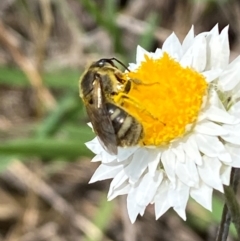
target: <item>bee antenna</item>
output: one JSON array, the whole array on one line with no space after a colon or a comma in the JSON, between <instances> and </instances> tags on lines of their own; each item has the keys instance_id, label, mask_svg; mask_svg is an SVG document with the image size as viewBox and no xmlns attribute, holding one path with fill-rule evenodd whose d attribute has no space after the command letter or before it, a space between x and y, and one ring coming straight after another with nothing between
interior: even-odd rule
<instances>
[{"instance_id":1,"label":"bee antenna","mask_svg":"<svg viewBox=\"0 0 240 241\"><path fill-rule=\"evenodd\" d=\"M110 59L113 61L115 61L122 65L124 68L130 72L130 71L126 65L121 62L121 61L114 57Z\"/></svg>"}]
</instances>

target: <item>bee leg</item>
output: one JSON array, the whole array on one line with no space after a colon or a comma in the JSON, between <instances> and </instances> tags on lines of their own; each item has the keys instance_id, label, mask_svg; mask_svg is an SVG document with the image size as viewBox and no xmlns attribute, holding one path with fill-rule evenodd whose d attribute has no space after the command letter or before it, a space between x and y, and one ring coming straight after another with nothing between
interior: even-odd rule
<instances>
[{"instance_id":1,"label":"bee leg","mask_svg":"<svg viewBox=\"0 0 240 241\"><path fill-rule=\"evenodd\" d=\"M131 97L131 98L127 95L129 94L122 93L120 93L116 96L115 101L118 103L122 106L123 106L125 101L125 103L127 102L137 107L140 111L145 112L154 119L159 121L160 122L165 126L166 126L166 124L157 118L150 112L146 109L142 107L140 103L135 99Z\"/></svg>"},{"instance_id":2,"label":"bee leg","mask_svg":"<svg viewBox=\"0 0 240 241\"><path fill-rule=\"evenodd\" d=\"M129 81L131 81L135 84L137 85L144 84L141 80L137 79L132 79Z\"/></svg>"},{"instance_id":3,"label":"bee leg","mask_svg":"<svg viewBox=\"0 0 240 241\"><path fill-rule=\"evenodd\" d=\"M121 105L122 105L127 102L137 107L140 111L144 111L148 113L148 116L149 114L152 118L157 120L157 118L153 116L150 112L143 108L142 107L137 100L131 97L130 99L129 96L126 94L124 93L120 93L116 96L115 101Z\"/></svg>"},{"instance_id":4,"label":"bee leg","mask_svg":"<svg viewBox=\"0 0 240 241\"><path fill-rule=\"evenodd\" d=\"M118 69L114 69L114 74L118 76L120 78L124 77L123 76L123 73Z\"/></svg>"}]
</instances>

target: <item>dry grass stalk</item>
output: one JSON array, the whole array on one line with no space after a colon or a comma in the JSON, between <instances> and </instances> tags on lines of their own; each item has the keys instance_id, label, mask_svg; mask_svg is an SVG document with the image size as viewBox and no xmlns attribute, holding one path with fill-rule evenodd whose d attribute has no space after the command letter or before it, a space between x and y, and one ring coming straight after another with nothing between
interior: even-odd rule
<instances>
[{"instance_id":1,"label":"dry grass stalk","mask_svg":"<svg viewBox=\"0 0 240 241\"><path fill-rule=\"evenodd\" d=\"M31 190L45 200L55 210L65 218L66 218L71 225L81 231L88 237L92 240L98 241L102 240L104 235L101 230L85 217L77 213L76 212L71 204L70 204L56 192L46 183L37 176L22 163L17 161L10 165L8 169L8 173L15 178L26 188ZM105 237L104 236L104 240L111 241L111 240Z\"/></svg>"},{"instance_id":2,"label":"dry grass stalk","mask_svg":"<svg viewBox=\"0 0 240 241\"><path fill-rule=\"evenodd\" d=\"M41 103L49 110L54 108L55 106L55 100L54 98L46 87L44 87L41 76L39 72L33 62L21 52L20 48L19 48L17 39L8 31L3 22L0 19L0 42L8 49L12 56L14 60L21 69L25 74L36 92L38 98L40 102Z\"/></svg>"}]
</instances>

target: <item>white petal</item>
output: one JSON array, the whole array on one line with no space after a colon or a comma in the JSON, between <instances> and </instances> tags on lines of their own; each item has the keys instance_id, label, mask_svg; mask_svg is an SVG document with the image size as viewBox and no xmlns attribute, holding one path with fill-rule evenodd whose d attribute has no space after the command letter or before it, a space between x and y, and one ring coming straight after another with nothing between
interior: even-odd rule
<instances>
[{"instance_id":1,"label":"white petal","mask_svg":"<svg viewBox=\"0 0 240 241\"><path fill-rule=\"evenodd\" d=\"M138 68L138 64L133 63L129 63L128 68L130 71L133 71L137 69Z\"/></svg>"},{"instance_id":2,"label":"white petal","mask_svg":"<svg viewBox=\"0 0 240 241\"><path fill-rule=\"evenodd\" d=\"M143 61L145 60L145 55L149 56L150 55L148 51L145 50L145 49L138 45L137 47L136 60L137 64L139 64Z\"/></svg>"},{"instance_id":3,"label":"white petal","mask_svg":"<svg viewBox=\"0 0 240 241\"><path fill-rule=\"evenodd\" d=\"M206 56L207 52L206 51L206 41L205 37L199 36L198 35L195 39L193 47L193 58L192 67L196 70L200 72L204 71L206 67L206 60L207 62Z\"/></svg>"},{"instance_id":4,"label":"white petal","mask_svg":"<svg viewBox=\"0 0 240 241\"><path fill-rule=\"evenodd\" d=\"M217 122L219 122L227 124L235 124L239 122L239 120L235 117L231 115L225 111L214 106L210 106L210 108L205 111L204 115L210 120Z\"/></svg>"},{"instance_id":5,"label":"white petal","mask_svg":"<svg viewBox=\"0 0 240 241\"><path fill-rule=\"evenodd\" d=\"M161 182L162 182L163 176L162 172L156 172L155 177L152 177L149 173L145 174L140 183L137 189L135 200L136 200L136 204L140 206L146 206L151 203L154 197Z\"/></svg>"},{"instance_id":6,"label":"white petal","mask_svg":"<svg viewBox=\"0 0 240 241\"><path fill-rule=\"evenodd\" d=\"M196 134L195 136L198 147L201 152L210 157L217 157L224 162L230 162L232 161L231 157L226 149L223 144L219 140L217 137L199 134Z\"/></svg>"},{"instance_id":7,"label":"white petal","mask_svg":"<svg viewBox=\"0 0 240 241\"><path fill-rule=\"evenodd\" d=\"M202 182L201 182L199 187L197 188L191 188L190 193L191 197L197 202L205 208L211 211L212 209L212 193L213 189L207 185Z\"/></svg>"},{"instance_id":8,"label":"white petal","mask_svg":"<svg viewBox=\"0 0 240 241\"><path fill-rule=\"evenodd\" d=\"M130 192L131 188L130 184L126 182L123 183L123 184L116 188L110 191L109 189L108 197L108 201L110 201L117 197L117 196L122 195L128 194Z\"/></svg>"},{"instance_id":9,"label":"white petal","mask_svg":"<svg viewBox=\"0 0 240 241\"><path fill-rule=\"evenodd\" d=\"M222 142L221 144L217 137L208 136L206 135L196 134L195 136L198 147L201 152L206 155L212 157L217 157L218 155L219 150L221 150L224 148Z\"/></svg>"},{"instance_id":10,"label":"white petal","mask_svg":"<svg viewBox=\"0 0 240 241\"><path fill-rule=\"evenodd\" d=\"M228 91L233 89L240 81L240 67L239 69L240 61L240 56L238 56L231 64L227 66L227 67L224 71L219 78L219 87L224 91Z\"/></svg>"},{"instance_id":11,"label":"white petal","mask_svg":"<svg viewBox=\"0 0 240 241\"><path fill-rule=\"evenodd\" d=\"M231 165L232 161L232 158L230 154L227 150L225 146L224 147L225 150L223 151L225 152L219 153L218 157L220 161L221 160L224 164L229 165Z\"/></svg>"},{"instance_id":12,"label":"white petal","mask_svg":"<svg viewBox=\"0 0 240 241\"><path fill-rule=\"evenodd\" d=\"M212 70L213 69L200 73L204 76L205 76L207 83L209 83L218 78L222 72L222 69L216 69Z\"/></svg>"},{"instance_id":13,"label":"white petal","mask_svg":"<svg viewBox=\"0 0 240 241\"><path fill-rule=\"evenodd\" d=\"M88 122L87 124L93 131L93 126L91 122ZM94 137L94 139L95 139L95 138Z\"/></svg>"},{"instance_id":14,"label":"white petal","mask_svg":"<svg viewBox=\"0 0 240 241\"><path fill-rule=\"evenodd\" d=\"M143 213L144 212L146 207L144 206L140 206L136 204L135 196L136 192L136 189L132 189L129 193L127 197L127 208L129 216L131 222L133 223L135 222L137 217L139 213Z\"/></svg>"},{"instance_id":15,"label":"white petal","mask_svg":"<svg viewBox=\"0 0 240 241\"><path fill-rule=\"evenodd\" d=\"M180 61L181 66L186 67L192 66L193 60L193 56L194 58L193 54L193 50L194 49L190 48L185 52Z\"/></svg>"},{"instance_id":16,"label":"white petal","mask_svg":"<svg viewBox=\"0 0 240 241\"><path fill-rule=\"evenodd\" d=\"M195 38L194 41L193 45L189 48L183 56L180 62L181 65L185 67L186 66L190 66L196 70L200 72L204 71L206 64L206 40L204 36L199 36Z\"/></svg>"},{"instance_id":17,"label":"white petal","mask_svg":"<svg viewBox=\"0 0 240 241\"><path fill-rule=\"evenodd\" d=\"M117 156L116 155L112 155L110 154L106 151L105 150L100 143L98 137L95 137L92 141L88 142L85 143L85 144L90 150L96 154L98 154L92 160L93 162L100 161L100 160L104 163L109 163L115 160L116 160Z\"/></svg>"},{"instance_id":18,"label":"white petal","mask_svg":"<svg viewBox=\"0 0 240 241\"><path fill-rule=\"evenodd\" d=\"M208 121L202 121L197 124L194 130L199 133L216 136L224 135L228 134L228 131L221 126L212 122Z\"/></svg>"},{"instance_id":19,"label":"white petal","mask_svg":"<svg viewBox=\"0 0 240 241\"><path fill-rule=\"evenodd\" d=\"M163 53L162 49L158 48L157 48L154 54L153 59L160 59L162 57Z\"/></svg>"},{"instance_id":20,"label":"white petal","mask_svg":"<svg viewBox=\"0 0 240 241\"><path fill-rule=\"evenodd\" d=\"M233 90L231 90L231 91L233 95L234 99L239 101L240 97L240 85L239 82Z\"/></svg>"},{"instance_id":21,"label":"white petal","mask_svg":"<svg viewBox=\"0 0 240 241\"><path fill-rule=\"evenodd\" d=\"M102 157L101 154L97 154L96 156L92 158L91 162L97 162L102 161Z\"/></svg>"},{"instance_id":22,"label":"white petal","mask_svg":"<svg viewBox=\"0 0 240 241\"><path fill-rule=\"evenodd\" d=\"M104 150L100 144L97 137L94 138L94 139L90 141L85 143L85 145L86 145L88 149L90 149L93 153L98 154L102 152Z\"/></svg>"},{"instance_id":23,"label":"white petal","mask_svg":"<svg viewBox=\"0 0 240 241\"><path fill-rule=\"evenodd\" d=\"M225 185L229 185L230 183L231 170L232 168L231 166L223 165L222 166L220 170L221 178L223 184Z\"/></svg>"},{"instance_id":24,"label":"white petal","mask_svg":"<svg viewBox=\"0 0 240 241\"><path fill-rule=\"evenodd\" d=\"M122 185L125 181L127 181L128 178L123 169L113 178L113 179L110 185L109 192L109 194L110 196L114 189L115 189Z\"/></svg>"},{"instance_id":25,"label":"white petal","mask_svg":"<svg viewBox=\"0 0 240 241\"><path fill-rule=\"evenodd\" d=\"M229 152L231 156L232 160L233 161L229 164L233 167L240 168L240 147L239 145L227 144L226 143L226 148Z\"/></svg>"},{"instance_id":26,"label":"white petal","mask_svg":"<svg viewBox=\"0 0 240 241\"><path fill-rule=\"evenodd\" d=\"M184 54L187 50L188 49L189 49L192 44L194 40L194 26L192 26L188 33L183 41L182 46L183 52Z\"/></svg>"},{"instance_id":27,"label":"white petal","mask_svg":"<svg viewBox=\"0 0 240 241\"><path fill-rule=\"evenodd\" d=\"M226 111L226 110L222 102L219 98L218 94L217 93L214 89L211 89L210 94L209 92L210 97L209 100L209 104L210 104L222 110Z\"/></svg>"},{"instance_id":28,"label":"white petal","mask_svg":"<svg viewBox=\"0 0 240 241\"><path fill-rule=\"evenodd\" d=\"M118 161L123 161L127 159L135 152L140 148L139 146L136 146L132 147L128 147L126 148L118 147L118 152L117 157Z\"/></svg>"},{"instance_id":29,"label":"white petal","mask_svg":"<svg viewBox=\"0 0 240 241\"><path fill-rule=\"evenodd\" d=\"M206 32L199 33L196 37L200 36L204 36L206 39L208 37L209 33L210 32L204 31Z\"/></svg>"},{"instance_id":30,"label":"white petal","mask_svg":"<svg viewBox=\"0 0 240 241\"><path fill-rule=\"evenodd\" d=\"M202 157L199 151L194 135L190 136L189 137L185 143L184 143L183 147L187 156L192 160L198 165L202 165Z\"/></svg>"},{"instance_id":31,"label":"white petal","mask_svg":"<svg viewBox=\"0 0 240 241\"><path fill-rule=\"evenodd\" d=\"M229 26L226 26L221 32L220 36L221 40L222 47L221 62L221 68L225 68L228 64L229 63L230 51L229 43L228 32Z\"/></svg>"},{"instance_id":32,"label":"white petal","mask_svg":"<svg viewBox=\"0 0 240 241\"><path fill-rule=\"evenodd\" d=\"M156 219L160 218L171 206L170 202L168 200L168 196L169 186L167 181L163 181L158 189L157 195L155 197L155 201L154 199L155 205L155 213Z\"/></svg>"},{"instance_id":33,"label":"white petal","mask_svg":"<svg viewBox=\"0 0 240 241\"><path fill-rule=\"evenodd\" d=\"M219 31L218 22L210 31L209 33L212 35L217 36L215 35L219 35Z\"/></svg>"},{"instance_id":34,"label":"white petal","mask_svg":"<svg viewBox=\"0 0 240 241\"><path fill-rule=\"evenodd\" d=\"M170 181L172 182L173 186L175 186L176 179L175 175L175 171L176 159L175 155L172 151L168 149L169 150L164 151L162 154L161 160L164 167L164 169Z\"/></svg>"},{"instance_id":35,"label":"white petal","mask_svg":"<svg viewBox=\"0 0 240 241\"><path fill-rule=\"evenodd\" d=\"M161 155L162 153L161 154L162 150L160 148L156 148L158 149L152 150L151 156L151 160L148 163L148 168L149 172L153 177L155 173L160 162Z\"/></svg>"},{"instance_id":36,"label":"white petal","mask_svg":"<svg viewBox=\"0 0 240 241\"><path fill-rule=\"evenodd\" d=\"M228 131L228 134L222 135L221 136L224 140L233 144L235 144L240 145L240 124L236 124L238 125L223 125L223 128Z\"/></svg>"},{"instance_id":37,"label":"white petal","mask_svg":"<svg viewBox=\"0 0 240 241\"><path fill-rule=\"evenodd\" d=\"M129 178L130 183L135 183L143 173L147 167L148 165L148 160L150 159L149 154L149 153L146 149L140 148L142 149L139 149L135 152L131 161L128 166L127 165L124 169L126 174Z\"/></svg>"},{"instance_id":38,"label":"white petal","mask_svg":"<svg viewBox=\"0 0 240 241\"><path fill-rule=\"evenodd\" d=\"M231 107L229 111L229 113L237 117L239 117L240 115L240 101L236 103L232 106Z\"/></svg>"},{"instance_id":39,"label":"white petal","mask_svg":"<svg viewBox=\"0 0 240 241\"><path fill-rule=\"evenodd\" d=\"M204 183L215 189L219 190L219 191L223 192L223 188L221 179L220 178L220 169L222 165L218 158L212 158L205 156L203 156L203 165L198 167L199 174Z\"/></svg>"},{"instance_id":40,"label":"white petal","mask_svg":"<svg viewBox=\"0 0 240 241\"><path fill-rule=\"evenodd\" d=\"M110 163L111 163L116 160L117 156L109 154L108 152L104 150L105 151L101 152L101 157L102 163L107 163L105 164Z\"/></svg>"},{"instance_id":41,"label":"white petal","mask_svg":"<svg viewBox=\"0 0 240 241\"><path fill-rule=\"evenodd\" d=\"M172 152L175 154L176 158L176 162L180 162L184 163L186 158L185 157L185 153L183 149L181 142L180 144L179 144L174 148L172 148Z\"/></svg>"},{"instance_id":42,"label":"white petal","mask_svg":"<svg viewBox=\"0 0 240 241\"><path fill-rule=\"evenodd\" d=\"M182 54L182 47L179 40L175 34L173 32L165 41L163 44L162 49L163 52L167 52L171 57L177 59L178 61Z\"/></svg>"},{"instance_id":43,"label":"white petal","mask_svg":"<svg viewBox=\"0 0 240 241\"><path fill-rule=\"evenodd\" d=\"M97 169L93 175L89 183L94 183L94 182L107 179L112 178L118 174L123 168L123 165L113 165L101 164Z\"/></svg>"},{"instance_id":44,"label":"white petal","mask_svg":"<svg viewBox=\"0 0 240 241\"><path fill-rule=\"evenodd\" d=\"M188 199L189 199L189 192L190 188L184 184L179 181L178 181L176 189L170 189L169 192L168 198L169 198L171 205L172 203L173 208L183 220L186 220L186 215L185 211Z\"/></svg>"},{"instance_id":45,"label":"white petal","mask_svg":"<svg viewBox=\"0 0 240 241\"><path fill-rule=\"evenodd\" d=\"M199 178L198 173L196 166L196 165L193 161L188 158L187 158L185 163L177 162L176 165L176 174L183 183L190 187L197 187L199 182Z\"/></svg>"},{"instance_id":46,"label":"white petal","mask_svg":"<svg viewBox=\"0 0 240 241\"><path fill-rule=\"evenodd\" d=\"M220 40L220 36L218 35L213 34L208 36L208 51L207 49L208 59L206 69L212 69L221 68L221 61L222 45Z\"/></svg>"}]
</instances>

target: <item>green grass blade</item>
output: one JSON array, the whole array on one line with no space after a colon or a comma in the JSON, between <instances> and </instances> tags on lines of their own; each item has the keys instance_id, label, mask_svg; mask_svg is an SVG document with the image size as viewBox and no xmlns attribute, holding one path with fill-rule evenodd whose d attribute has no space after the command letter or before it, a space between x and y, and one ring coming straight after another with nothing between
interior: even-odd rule
<instances>
[{"instance_id":1,"label":"green grass blade","mask_svg":"<svg viewBox=\"0 0 240 241\"><path fill-rule=\"evenodd\" d=\"M117 5L116 1L109 0L105 0L103 10L100 9L94 1L85 0L81 0L80 2L92 16L95 20L97 24L103 27L109 34L109 35L112 39L112 40L114 47L114 51L120 54L122 54L123 49L122 44L121 36L121 32L116 22L117 12Z\"/></svg>"},{"instance_id":2,"label":"green grass blade","mask_svg":"<svg viewBox=\"0 0 240 241\"><path fill-rule=\"evenodd\" d=\"M62 100L57 108L52 112L50 114L47 118L46 117L38 128L37 127L36 136L39 138L44 138L48 136L54 135L61 127L65 122L71 118L74 114L78 112L80 113L83 107L82 108L82 103L79 97L80 96L72 96L72 95L66 97Z\"/></svg>"},{"instance_id":3,"label":"green grass blade","mask_svg":"<svg viewBox=\"0 0 240 241\"><path fill-rule=\"evenodd\" d=\"M79 1L86 9L88 12L88 13L92 15L92 16L98 24L104 27L108 26L107 25L107 23L105 19L103 13L102 15L96 3L94 2L96 1L82 0L80 1Z\"/></svg>"},{"instance_id":4,"label":"green grass blade","mask_svg":"<svg viewBox=\"0 0 240 241\"><path fill-rule=\"evenodd\" d=\"M91 154L90 150L88 150L84 143L86 141L86 137L81 137L79 141L75 141L65 140L60 141L55 139L43 139L39 140L33 139L22 139L11 141L1 144L0 149L0 155L16 155L31 156L35 156L53 158L61 157L68 158L76 158L80 156L90 156Z\"/></svg>"},{"instance_id":5,"label":"green grass blade","mask_svg":"<svg viewBox=\"0 0 240 241\"><path fill-rule=\"evenodd\" d=\"M10 164L14 161L16 160L16 156L10 155L1 155L0 153L0 173L4 171L5 171L9 164Z\"/></svg>"},{"instance_id":6,"label":"green grass blade","mask_svg":"<svg viewBox=\"0 0 240 241\"><path fill-rule=\"evenodd\" d=\"M114 207L114 201L109 202L106 197L107 196L103 195L102 200L100 204L100 206L94 218L93 222L104 234L104 231L107 227L109 224L111 220L112 214ZM86 237L82 240L85 241L95 241L88 237Z\"/></svg>"},{"instance_id":7,"label":"green grass blade","mask_svg":"<svg viewBox=\"0 0 240 241\"><path fill-rule=\"evenodd\" d=\"M57 88L61 88L72 89L76 91L77 93L78 89L78 83L80 75L80 71L79 70L71 69L62 69L64 70L60 70L53 72L47 72L43 74L43 80L46 87ZM0 84L4 84L10 86L26 87L30 86L30 84L27 78L23 72L17 68L5 67L1 67L0 70Z\"/></svg>"},{"instance_id":8,"label":"green grass blade","mask_svg":"<svg viewBox=\"0 0 240 241\"><path fill-rule=\"evenodd\" d=\"M147 21L149 25L145 32L141 37L140 40L140 42L139 45L148 50L150 49L153 43L154 39L154 31L156 30L158 22L158 15L156 13L152 13L148 18Z\"/></svg>"}]
</instances>

